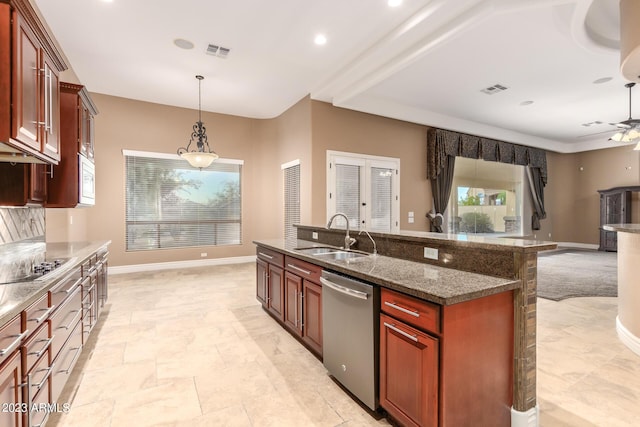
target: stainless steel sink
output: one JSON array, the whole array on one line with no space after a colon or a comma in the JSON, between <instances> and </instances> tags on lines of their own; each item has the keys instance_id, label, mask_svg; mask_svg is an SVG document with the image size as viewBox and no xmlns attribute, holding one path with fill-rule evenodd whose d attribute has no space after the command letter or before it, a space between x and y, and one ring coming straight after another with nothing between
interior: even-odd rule
<instances>
[{"instance_id":1,"label":"stainless steel sink","mask_svg":"<svg viewBox=\"0 0 640 427\"><path fill-rule=\"evenodd\" d=\"M321 258L325 258L336 260L342 260L355 258L366 257L369 255L367 254L357 252L347 251L340 250L336 252L329 252L320 254L316 254Z\"/></svg>"},{"instance_id":2,"label":"stainless steel sink","mask_svg":"<svg viewBox=\"0 0 640 427\"><path fill-rule=\"evenodd\" d=\"M369 255L365 253L356 252L352 251L347 251L342 249L331 247L309 247L307 248L296 248L293 250L310 255L314 255L325 259L340 260L350 259L354 258L365 257Z\"/></svg>"},{"instance_id":3,"label":"stainless steel sink","mask_svg":"<svg viewBox=\"0 0 640 427\"><path fill-rule=\"evenodd\" d=\"M311 255L319 255L341 251L340 249L332 247L308 247L306 248L296 248L293 250L303 253Z\"/></svg>"}]
</instances>

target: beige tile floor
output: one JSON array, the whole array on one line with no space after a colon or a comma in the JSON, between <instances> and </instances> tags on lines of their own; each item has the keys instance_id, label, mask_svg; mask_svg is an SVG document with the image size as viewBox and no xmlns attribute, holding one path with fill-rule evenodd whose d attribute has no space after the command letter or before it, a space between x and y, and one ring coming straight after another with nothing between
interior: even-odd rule
<instances>
[{"instance_id":1,"label":"beige tile floor","mask_svg":"<svg viewBox=\"0 0 640 427\"><path fill-rule=\"evenodd\" d=\"M59 401L72 403L69 414L52 414L49 425L86 427L199 426L366 426L387 424L385 419L376 420L353 401L328 377L321 363L262 311L254 296L255 264L241 264L110 276L109 301ZM539 299L538 344L538 394L541 411L540 426L640 426L640 358L617 341L614 324L616 311L615 298L580 298L558 302Z\"/></svg>"}]
</instances>

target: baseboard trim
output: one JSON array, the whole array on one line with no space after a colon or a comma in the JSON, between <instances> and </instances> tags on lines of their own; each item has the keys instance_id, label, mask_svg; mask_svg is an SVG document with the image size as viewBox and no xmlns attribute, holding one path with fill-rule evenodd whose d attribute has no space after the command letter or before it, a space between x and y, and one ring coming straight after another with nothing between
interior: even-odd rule
<instances>
[{"instance_id":1,"label":"baseboard trim","mask_svg":"<svg viewBox=\"0 0 640 427\"><path fill-rule=\"evenodd\" d=\"M169 262L130 265L116 266L109 266L108 270L108 274L111 275L151 271L196 267L222 265L235 264L254 262L257 260L255 255L247 256L223 258L217 258L197 260L192 260Z\"/></svg>"},{"instance_id":2,"label":"baseboard trim","mask_svg":"<svg viewBox=\"0 0 640 427\"><path fill-rule=\"evenodd\" d=\"M558 246L558 248L568 248L589 249L596 250L600 247L599 246L598 244L590 244L571 242L556 242Z\"/></svg>"},{"instance_id":3,"label":"baseboard trim","mask_svg":"<svg viewBox=\"0 0 640 427\"><path fill-rule=\"evenodd\" d=\"M539 417L539 406L537 405L524 412L516 410L512 407L511 410L511 427L538 427L539 423L538 421Z\"/></svg>"},{"instance_id":4,"label":"baseboard trim","mask_svg":"<svg viewBox=\"0 0 640 427\"><path fill-rule=\"evenodd\" d=\"M619 339L631 350L636 354L640 355L640 338L637 337L626 328L621 322L618 315L616 318L616 329Z\"/></svg>"}]
</instances>

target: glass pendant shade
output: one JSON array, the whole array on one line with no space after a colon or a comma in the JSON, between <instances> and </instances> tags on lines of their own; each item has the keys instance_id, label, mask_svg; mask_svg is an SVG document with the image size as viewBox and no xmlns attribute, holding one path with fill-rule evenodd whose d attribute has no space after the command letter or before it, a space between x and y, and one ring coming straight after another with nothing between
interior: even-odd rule
<instances>
[{"instance_id":1,"label":"glass pendant shade","mask_svg":"<svg viewBox=\"0 0 640 427\"><path fill-rule=\"evenodd\" d=\"M186 148L182 147L177 150L177 152L183 159L187 160L192 167L196 167L201 169L207 167L215 160L219 158L219 157L210 147L207 139L206 130L201 119L201 95L200 84L204 77L199 75L195 76L199 81L199 117L197 122L193 125L193 129L190 140ZM191 147L193 143L195 147Z\"/></svg>"}]
</instances>

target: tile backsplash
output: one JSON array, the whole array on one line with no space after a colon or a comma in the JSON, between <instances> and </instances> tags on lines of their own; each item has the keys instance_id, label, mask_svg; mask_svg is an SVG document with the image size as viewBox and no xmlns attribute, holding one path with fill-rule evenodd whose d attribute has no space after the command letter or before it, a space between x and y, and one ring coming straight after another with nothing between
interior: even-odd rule
<instances>
[{"instance_id":1,"label":"tile backsplash","mask_svg":"<svg viewBox=\"0 0 640 427\"><path fill-rule=\"evenodd\" d=\"M26 207L16 208L0 207L0 245L4 245L29 239L44 241L45 233L45 209L41 207Z\"/></svg>"}]
</instances>

